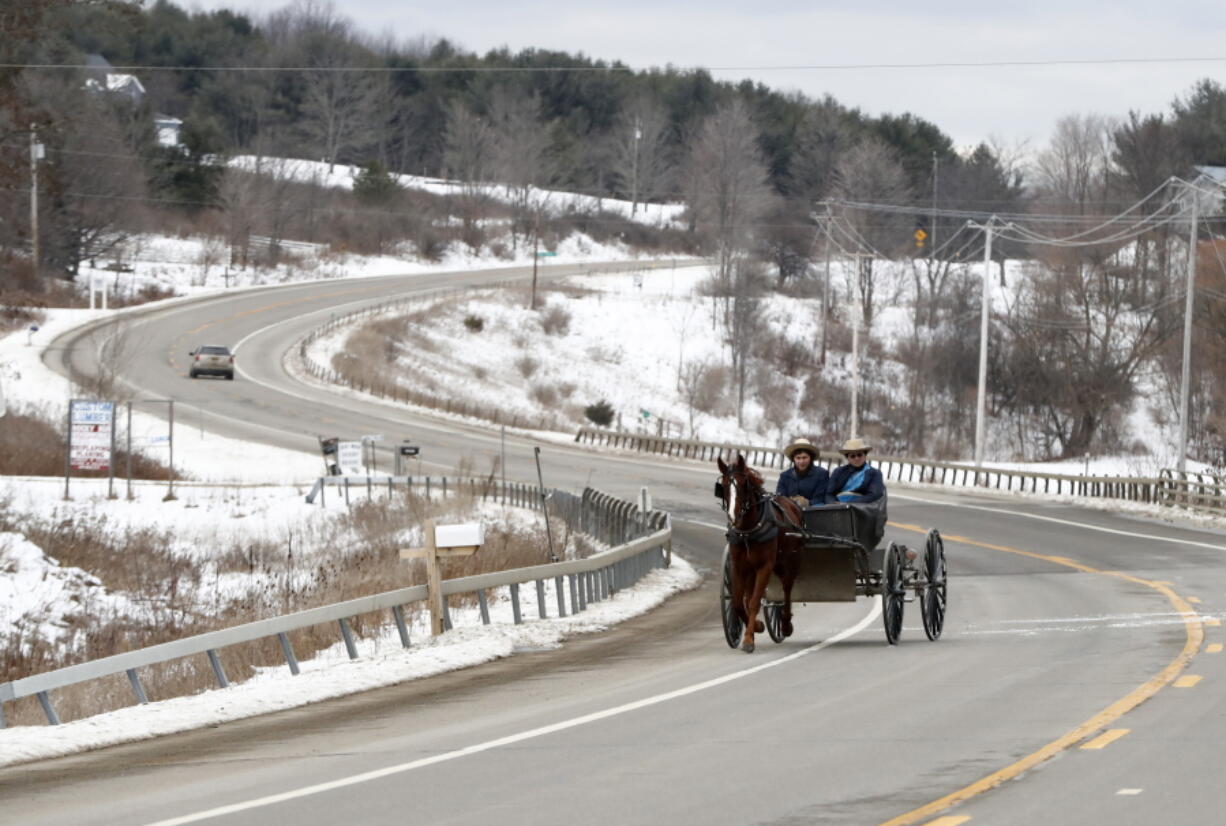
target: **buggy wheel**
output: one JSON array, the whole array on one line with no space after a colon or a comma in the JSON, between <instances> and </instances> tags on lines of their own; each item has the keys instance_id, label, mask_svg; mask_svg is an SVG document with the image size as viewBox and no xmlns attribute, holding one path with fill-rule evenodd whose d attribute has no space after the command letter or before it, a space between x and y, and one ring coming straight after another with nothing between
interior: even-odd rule
<instances>
[{"instance_id":1,"label":"buggy wheel","mask_svg":"<svg viewBox=\"0 0 1226 826\"><path fill-rule=\"evenodd\" d=\"M939 638L943 630L946 608L946 599L947 591L945 557L941 536L936 529L931 529L927 536L923 563L925 581L920 602L924 628L928 639L934 641Z\"/></svg>"},{"instance_id":2,"label":"buggy wheel","mask_svg":"<svg viewBox=\"0 0 1226 826\"><path fill-rule=\"evenodd\" d=\"M744 624L734 609L732 599L732 564L729 549L725 547L723 557L721 590L720 595L721 613L725 640L730 647L735 649L740 646L744 629Z\"/></svg>"},{"instance_id":3,"label":"buggy wheel","mask_svg":"<svg viewBox=\"0 0 1226 826\"><path fill-rule=\"evenodd\" d=\"M891 541L885 553L881 595L882 599L882 612L887 642L891 645L897 644L902 628L905 592L902 581L904 562L903 549Z\"/></svg>"},{"instance_id":4,"label":"buggy wheel","mask_svg":"<svg viewBox=\"0 0 1226 826\"><path fill-rule=\"evenodd\" d=\"M774 643L781 643L786 637L783 630L783 605L780 603L764 603L765 626L771 639Z\"/></svg>"}]
</instances>

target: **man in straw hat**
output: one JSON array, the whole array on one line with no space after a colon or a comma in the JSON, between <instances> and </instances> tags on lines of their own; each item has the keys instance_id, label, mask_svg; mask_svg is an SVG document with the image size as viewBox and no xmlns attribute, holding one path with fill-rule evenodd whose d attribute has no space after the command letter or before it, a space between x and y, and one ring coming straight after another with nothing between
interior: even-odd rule
<instances>
[{"instance_id":1,"label":"man in straw hat","mask_svg":"<svg viewBox=\"0 0 1226 826\"><path fill-rule=\"evenodd\" d=\"M796 439L783 450L785 455L793 464L780 475L776 488L776 494L787 496L803 508L813 504L823 504L828 480L828 471L815 463L819 457L817 446L804 437Z\"/></svg>"},{"instance_id":2,"label":"man in straw hat","mask_svg":"<svg viewBox=\"0 0 1226 826\"><path fill-rule=\"evenodd\" d=\"M837 468L830 476L825 497L825 503L850 502L872 502L880 499L886 494L881 472L867 463L867 456L871 446L861 438L851 438L844 442L840 450L848 462Z\"/></svg>"}]
</instances>

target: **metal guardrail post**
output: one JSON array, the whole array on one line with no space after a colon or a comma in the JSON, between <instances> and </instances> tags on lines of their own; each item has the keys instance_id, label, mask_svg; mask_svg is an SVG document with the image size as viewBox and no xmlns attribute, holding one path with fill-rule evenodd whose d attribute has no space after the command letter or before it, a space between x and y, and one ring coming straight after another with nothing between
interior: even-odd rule
<instances>
[{"instance_id":1,"label":"metal guardrail post","mask_svg":"<svg viewBox=\"0 0 1226 826\"><path fill-rule=\"evenodd\" d=\"M39 691L36 696L48 720L49 724L58 726L61 722L52 704L48 691Z\"/></svg>"},{"instance_id":2,"label":"metal guardrail post","mask_svg":"<svg viewBox=\"0 0 1226 826\"><path fill-rule=\"evenodd\" d=\"M567 617L565 595L564 576L557 576L555 579L555 589L558 608L558 617ZM572 600L572 611L574 605Z\"/></svg>"},{"instance_id":3,"label":"metal guardrail post","mask_svg":"<svg viewBox=\"0 0 1226 826\"><path fill-rule=\"evenodd\" d=\"M403 607L399 605L392 606L393 617L395 622L402 646L405 648L410 648L410 638L407 626L405 622L403 611Z\"/></svg>"},{"instance_id":4,"label":"metal guardrail post","mask_svg":"<svg viewBox=\"0 0 1226 826\"><path fill-rule=\"evenodd\" d=\"M127 669L126 673L134 694L139 704L148 704L148 698L139 679L139 677L135 669Z\"/></svg>"},{"instance_id":5,"label":"metal guardrail post","mask_svg":"<svg viewBox=\"0 0 1226 826\"><path fill-rule=\"evenodd\" d=\"M511 583L510 588L514 625L522 624L522 617L519 596L519 588L518 583Z\"/></svg>"},{"instance_id":6,"label":"metal guardrail post","mask_svg":"<svg viewBox=\"0 0 1226 826\"><path fill-rule=\"evenodd\" d=\"M285 658L292 675L299 675L299 665L287 635L284 631L277 635Z\"/></svg>"},{"instance_id":7,"label":"metal guardrail post","mask_svg":"<svg viewBox=\"0 0 1226 826\"><path fill-rule=\"evenodd\" d=\"M349 658L352 660L358 659L358 653L350 625L346 618L340 618L338 622Z\"/></svg>"},{"instance_id":8,"label":"metal guardrail post","mask_svg":"<svg viewBox=\"0 0 1226 826\"><path fill-rule=\"evenodd\" d=\"M453 625L449 609L449 601L446 595L442 595L441 598L443 613L443 630L448 631L453 629Z\"/></svg>"},{"instance_id":9,"label":"metal guardrail post","mask_svg":"<svg viewBox=\"0 0 1226 826\"><path fill-rule=\"evenodd\" d=\"M490 625L490 617L487 597L484 589L480 589L476 592L479 606L479 610L483 625Z\"/></svg>"},{"instance_id":10,"label":"metal guardrail post","mask_svg":"<svg viewBox=\"0 0 1226 826\"><path fill-rule=\"evenodd\" d=\"M538 612L539 618L543 620L548 618L546 600L543 580L537 578L535 585L538 608Z\"/></svg>"},{"instance_id":11,"label":"metal guardrail post","mask_svg":"<svg viewBox=\"0 0 1226 826\"><path fill-rule=\"evenodd\" d=\"M229 683L223 667L216 650L208 649L207 655L220 688L224 688L228 687Z\"/></svg>"}]
</instances>

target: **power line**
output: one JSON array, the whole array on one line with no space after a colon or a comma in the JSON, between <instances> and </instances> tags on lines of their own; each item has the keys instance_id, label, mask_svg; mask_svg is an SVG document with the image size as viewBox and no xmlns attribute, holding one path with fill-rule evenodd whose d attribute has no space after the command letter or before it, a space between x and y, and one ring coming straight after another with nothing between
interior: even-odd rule
<instances>
[{"instance_id":1,"label":"power line","mask_svg":"<svg viewBox=\"0 0 1226 826\"><path fill-rule=\"evenodd\" d=\"M669 67L682 71L731 72L783 71L840 71L967 68L1032 68L1066 66L1091 66L1219 63L1226 62L1223 56L1190 57L961 61L870 63L787 64ZM623 65L595 66L419 66L407 67L385 66L218 66L156 65L122 65L109 67L109 71L271 72L400 73L410 72L431 73L453 72L464 73L612 73L626 73L660 71L659 66L640 69ZM0 63L0 69L77 70L97 70L101 67L80 64L42 64Z\"/></svg>"}]
</instances>

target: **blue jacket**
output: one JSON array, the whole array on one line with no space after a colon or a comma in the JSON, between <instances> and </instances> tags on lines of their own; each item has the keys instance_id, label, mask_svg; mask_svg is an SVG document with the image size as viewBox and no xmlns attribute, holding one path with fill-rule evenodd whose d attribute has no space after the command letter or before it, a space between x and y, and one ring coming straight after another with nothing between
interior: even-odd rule
<instances>
[{"instance_id":1,"label":"blue jacket","mask_svg":"<svg viewBox=\"0 0 1226 826\"><path fill-rule=\"evenodd\" d=\"M851 492L857 495L853 498L840 500L838 496L844 489L856 470L851 464L845 464L835 469L830 476L825 495L825 503L837 503L841 501L872 502L882 498L885 492L883 478L879 470L869 465L867 460L864 466L864 476Z\"/></svg>"},{"instance_id":2,"label":"blue jacket","mask_svg":"<svg viewBox=\"0 0 1226 826\"><path fill-rule=\"evenodd\" d=\"M776 494L787 496L802 496L809 500L810 504L822 504L826 493L829 475L825 467L811 466L809 470L803 477L799 477L794 466L781 473L776 488Z\"/></svg>"}]
</instances>

